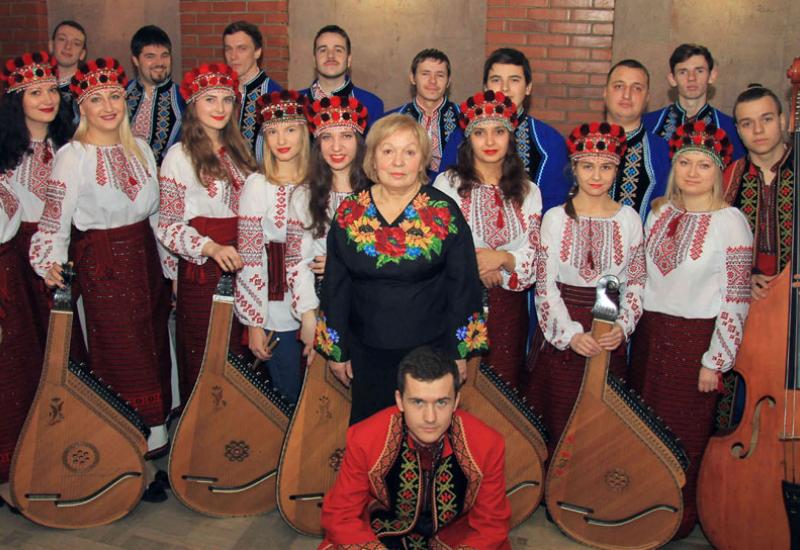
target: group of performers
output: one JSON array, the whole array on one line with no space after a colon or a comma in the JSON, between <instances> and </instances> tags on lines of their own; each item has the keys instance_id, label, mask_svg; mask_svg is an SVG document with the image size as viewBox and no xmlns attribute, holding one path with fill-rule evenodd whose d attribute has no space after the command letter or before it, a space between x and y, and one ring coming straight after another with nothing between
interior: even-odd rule
<instances>
[{"instance_id":1,"label":"group of performers","mask_svg":"<svg viewBox=\"0 0 800 550\"><path fill-rule=\"evenodd\" d=\"M705 46L681 44L669 59L669 82L679 92L676 103L645 115L651 74L633 58L614 64L607 77L605 119L578 125L565 140L556 130L527 113L533 91L531 66L522 52L504 47L484 62L483 89L459 105L448 99L451 65L443 51L425 48L411 62L412 101L384 115L383 101L349 79L352 46L345 30L333 25L321 28L314 40L315 81L304 91L283 90L259 67L263 41L257 26L235 22L223 32L225 61L202 64L177 83L171 79L171 41L163 30L149 25L134 33L130 48L137 75L130 83L115 58L86 59L86 33L78 23L66 20L55 27L49 53L25 53L3 65L4 94L0 102L0 355L0 483L6 482L15 444L38 383L52 289L63 285L62 265L71 261L78 272L74 292L84 323L74 325L71 351L135 408L152 431L147 445L153 458L168 449L167 420L180 409L172 400L168 318L174 306L180 403L186 403L202 365L213 292L223 272L236 273L231 351L265 362L273 384L291 403L298 400L305 363L320 352L335 376L352 389L352 412L343 467L323 506L324 544L336 548L454 547L507 548L509 510L503 483L503 439L478 419L456 409L468 359L478 354L530 400L549 428L551 450L557 444L577 397L586 358L610 351L612 372L628 380L682 440L691 461L684 490L684 520L676 537L686 536L696 524L695 489L700 460L713 428L722 375L733 367L751 299L763 298L791 255L794 174L780 100L772 91L754 84L737 97L732 118L707 104L707 93L718 72ZM620 279L618 322L607 335L592 338L590 311L598 278L611 273ZM394 509L378 509L372 504L387 495ZM400 433L390 453L385 446ZM453 478L443 487L442 471Z\"/></svg>"}]
</instances>

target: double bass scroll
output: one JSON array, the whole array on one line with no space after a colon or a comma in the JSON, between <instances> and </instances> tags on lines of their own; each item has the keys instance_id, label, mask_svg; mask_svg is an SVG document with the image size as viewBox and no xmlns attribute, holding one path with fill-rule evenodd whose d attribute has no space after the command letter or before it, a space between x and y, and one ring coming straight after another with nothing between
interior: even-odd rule
<instances>
[{"instance_id":1,"label":"double bass scroll","mask_svg":"<svg viewBox=\"0 0 800 550\"><path fill-rule=\"evenodd\" d=\"M145 455L149 430L135 411L82 364L69 360L69 348L73 318L71 299L71 284L75 273L71 266L63 265L64 288L56 291L50 317L43 371L35 398L22 429L11 465L10 486L13 503L25 517L41 525L59 528L84 528L107 524L124 516L137 505L145 488Z\"/></svg>"},{"instance_id":2,"label":"double bass scroll","mask_svg":"<svg viewBox=\"0 0 800 550\"><path fill-rule=\"evenodd\" d=\"M608 373L609 351L587 359L583 381L571 415L553 456L547 474L545 492L548 511L561 530L582 543L605 549L638 549L655 548L669 541L680 525L683 509L682 492L688 460L681 446L665 426L648 410L639 397ZM599 279L593 315L592 334L596 339L610 331L617 319L617 306L606 294L606 289L616 289L619 283L616 277L608 275Z\"/></svg>"}]
</instances>

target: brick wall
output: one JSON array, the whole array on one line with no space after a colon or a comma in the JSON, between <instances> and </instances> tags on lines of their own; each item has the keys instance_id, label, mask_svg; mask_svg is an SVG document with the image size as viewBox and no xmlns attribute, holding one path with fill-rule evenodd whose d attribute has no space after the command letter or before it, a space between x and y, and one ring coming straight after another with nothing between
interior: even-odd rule
<instances>
[{"instance_id":1,"label":"brick wall","mask_svg":"<svg viewBox=\"0 0 800 550\"><path fill-rule=\"evenodd\" d=\"M244 20L258 25L264 37L262 66L270 77L285 87L288 80L289 51L288 46L288 0L179 0L182 50L182 70L180 75L203 62L223 61L222 34L225 27L233 21Z\"/></svg>"},{"instance_id":2,"label":"brick wall","mask_svg":"<svg viewBox=\"0 0 800 550\"><path fill-rule=\"evenodd\" d=\"M4 63L7 59L29 51L47 50L48 33L47 24L47 0L1 0L0 5L0 29L4 29L0 35L0 63Z\"/></svg>"},{"instance_id":3,"label":"brick wall","mask_svg":"<svg viewBox=\"0 0 800 550\"><path fill-rule=\"evenodd\" d=\"M486 55L498 47L513 47L525 52L532 64L534 85L531 113L566 133L580 122L599 119L603 113L602 93L611 58L614 23L614 0L488 0L487 14Z\"/></svg>"}]
</instances>

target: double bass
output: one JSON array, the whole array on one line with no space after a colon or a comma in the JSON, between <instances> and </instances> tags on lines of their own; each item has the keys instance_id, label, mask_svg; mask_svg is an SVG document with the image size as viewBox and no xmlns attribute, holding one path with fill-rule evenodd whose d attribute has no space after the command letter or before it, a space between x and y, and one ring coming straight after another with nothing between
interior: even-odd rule
<instances>
[{"instance_id":1,"label":"double bass","mask_svg":"<svg viewBox=\"0 0 800 550\"><path fill-rule=\"evenodd\" d=\"M50 316L43 370L34 400L17 443L10 470L10 487L13 503L25 517L41 525L59 528L84 528L107 524L124 516L137 505L145 488L145 455L149 430L134 409L104 384L83 364L75 362L68 357L73 319L71 285L76 273L70 265L63 265L64 288L56 290Z\"/></svg>"},{"instance_id":2,"label":"double bass","mask_svg":"<svg viewBox=\"0 0 800 550\"><path fill-rule=\"evenodd\" d=\"M293 407L246 361L228 352L233 311L233 275L223 274L214 292L204 357L199 375L177 427L170 453L168 471L173 492L182 503L191 509L214 517L229 517L253 515L273 510L276 504L275 492L278 457Z\"/></svg>"},{"instance_id":3,"label":"double bass","mask_svg":"<svg viewBox=\"0 0 800 550\"><path fill-rule=\"evenodd\" d=\"M794 189L792 207L793 232L791 260L771 284L766 298L752 301L734 368L744 382L746 396L742 419L734 431L712 437L703 456L698 481L698 514L706 536L715 547L722 549L800 549L800 356L800 290L790 284L800 276L800 241L797 231L800 226L800 194L797 187L800 164L800 58L796 58L788 73L793 85L792 101Z\"/></svg>"},{"instance_id":4,"label":"double bass","mask_svg":"<svg viewBox=\"0 0 800 550\"><path fill-rule=\"evenodd\" d=\"M641 398L608 371L610 352L604 351L587 360L582 384L571 415L552 458L546 477L545 494L548 510L561 530L582 543L604 549L646 549L661 546L670 540L680 525L683 511L682 488L686 483L685 472L689 462L684 450L671 432L644 404ZM598 280L591 335L596 339L610 331L618 318L618 308L605 291L619 288L619 280L611 274Z\"/></svg>"}]
</instances>

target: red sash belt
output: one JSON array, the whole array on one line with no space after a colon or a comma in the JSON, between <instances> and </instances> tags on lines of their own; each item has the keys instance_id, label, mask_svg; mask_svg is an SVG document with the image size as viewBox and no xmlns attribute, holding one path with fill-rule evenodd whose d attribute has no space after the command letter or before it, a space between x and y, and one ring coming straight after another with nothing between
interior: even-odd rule
<instances>
[{"instance_id":1,"label":"red sash belt","mask_svg":"<svg viewBox=\"0 0 800 550\"><path fill-rule=\"evenodd\" d=\"M286 243L269 242L267 246L268 264L268 301L282 301L288 289L288 285L286 277L285 261L286 247Z\"/></svg>"},{"instance_id":2,"label":"red sash belt","mask_svg":"<svg viewBox=\"0 0 800 550\"><path fill-rule=\"evenodd\" d=\"M198 233L211 239L216 243L225 246L237 246L237 233L238 217L221 218L196 217L189 221L189 225L198 231ZM206 271L205 264L199 265L192 262L186 262L186 268L185 277L190 281L201 284L209 282ZM210 258L205 262L214 266L214 270L218 271L217 275L221 275L221 270L214 260Z\"/></svg>"},{"instance_id":3,"label":"red sash belt","mask_svg":"<svg viewBox=\"0 0 800 550\"><path fill-rule=\"evenodd\" d=\"M95 274L98 279L114 279L114 260L112 244L135 241L152 236L152 230L148 218L129 225L109 229L88 230L79 234L75 248L76 266L91 247L96 261L96 267Z\"/></svg>"}]
</instances>

